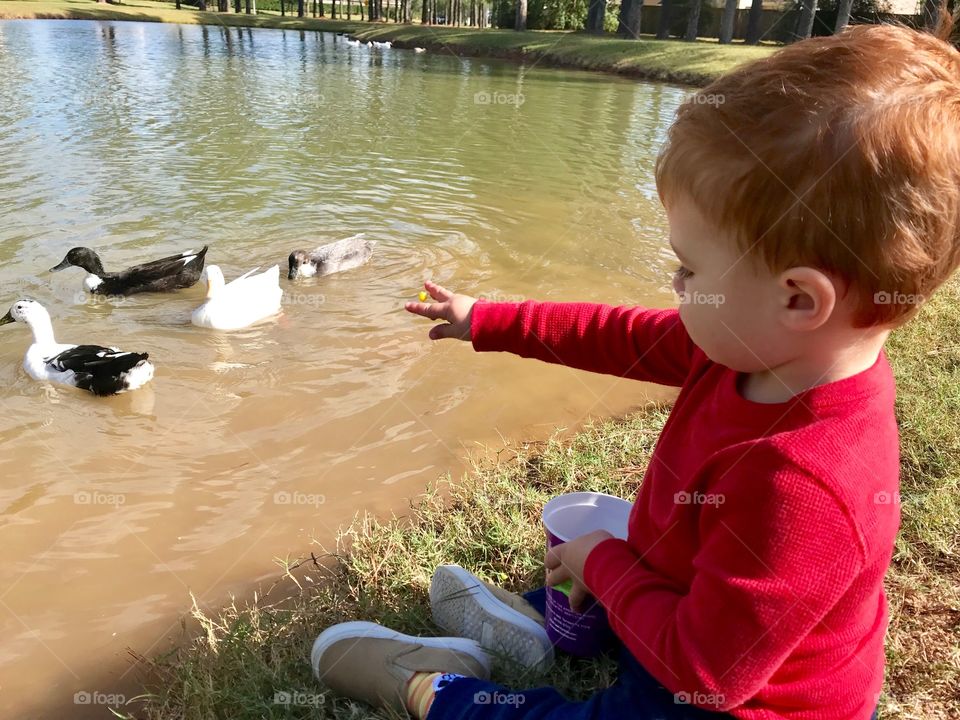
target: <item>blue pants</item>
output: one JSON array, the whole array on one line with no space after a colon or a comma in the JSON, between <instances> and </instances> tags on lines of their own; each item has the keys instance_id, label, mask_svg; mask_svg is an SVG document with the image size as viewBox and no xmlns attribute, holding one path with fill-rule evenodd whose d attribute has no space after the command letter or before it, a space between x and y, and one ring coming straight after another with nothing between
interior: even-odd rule
<instances>
[{"instance_id":1,"label":"blue pants","mask_svg":"<svg viewBox=\"0 0 960 720\"><path fill-rule=\"evenodd\" d=\"M566 699L554 688L546 687L522 691L512 691L490 682L473 678L458 678L436 693L427 720L728 720L733 717L725 713L707 711L691 705L681 703L642 667L626 648L620 645L619 676L614 685L598 692L584 702L574 702ZM527 594L525 598L543 614L546 591L542 589ZM870 720L877 720L875 711Z\"/></svg>"}]
</instances>

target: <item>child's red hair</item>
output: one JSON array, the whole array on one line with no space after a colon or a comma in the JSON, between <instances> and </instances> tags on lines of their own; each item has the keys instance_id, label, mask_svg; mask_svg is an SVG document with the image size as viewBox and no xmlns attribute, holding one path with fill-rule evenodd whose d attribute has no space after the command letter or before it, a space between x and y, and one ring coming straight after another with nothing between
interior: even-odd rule
<instances>
[{"instance_id":1,"label":"child's red hair","mask_svg":"<svg viewBox=\"0 0 960 720\"><path fill-rule=\"evenodd\" d=\"M859 326L901 324L960 264L960 52L947 42L951 24L948 15L935 35L895 25L858 25L832 36L801 41L722 77L683 103L656 165L657 186L665 206L680 191L692 198L707 217L736 236L743 252L758 258L774 272L801 265L817 267L846 281L858 301L854 321Z\"/></svg>"}]
</instances>

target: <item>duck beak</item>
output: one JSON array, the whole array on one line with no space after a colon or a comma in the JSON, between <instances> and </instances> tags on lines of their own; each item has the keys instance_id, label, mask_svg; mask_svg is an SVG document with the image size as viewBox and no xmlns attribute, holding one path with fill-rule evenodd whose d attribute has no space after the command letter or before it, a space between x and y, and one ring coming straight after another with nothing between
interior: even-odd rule
<instances>
[{"instance_id":1,"label":"duck beak","mask_svg":"<svg viewBox=\"0 0 960 720\"><path fill-rule=\"evenodd\" d=\"M11 323L16 322L12 315L10 310L0 319L0 326Z\"/></svg>"},{"instance_id":2,"label":"duck beak","mask_svg":"<svg viewBox=\"0 0 960 720\"><path fill-rule=\"evenodd\" d=\"M61 263L50 269L50 272L57 272L61 270L65 269L71 266L71 263L65 258Z\"/></svg>"}]
</instances>

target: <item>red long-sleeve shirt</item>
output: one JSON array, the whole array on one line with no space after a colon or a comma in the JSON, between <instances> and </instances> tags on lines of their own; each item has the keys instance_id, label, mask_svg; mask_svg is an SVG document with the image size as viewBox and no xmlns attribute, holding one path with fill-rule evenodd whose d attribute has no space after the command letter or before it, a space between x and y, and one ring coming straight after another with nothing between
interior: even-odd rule
<instances>
[{"instance_id":1,"label":"red long-sleeve shirt","mask_svg":"<svg viewBox=\"0 0 960 720\"><path fill-rule=\"evenodd\" d=\"M473 309L472 338L477 351L505 351L586 370L679 387L679 395L659 440L631 513L628 540L610 539L596 546L586 561L584 583L606 608L614 631L641 664L667 689L702 707L751 720L866 720L875 706L882 682L887 611L882 585L899 524L898 445L892 373L883 354L871 368L852 377L808 390L785 403L763 404L747 400L738 392L736 372L710 361L691 341L676 311L580 304L479 302Z\"/></svg>"}]
</instances>

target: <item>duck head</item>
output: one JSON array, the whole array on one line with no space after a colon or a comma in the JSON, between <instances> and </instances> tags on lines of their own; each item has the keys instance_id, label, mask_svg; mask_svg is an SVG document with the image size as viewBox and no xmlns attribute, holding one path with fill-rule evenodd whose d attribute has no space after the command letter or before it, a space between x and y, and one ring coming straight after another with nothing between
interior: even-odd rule
<instances>
[{"instance_id":1,"label":"duck head","mask_svg":"<svg viewBox=\"0 0 960 720\"><path fill-rule=\"evenodd\" d=\"M98 255L92 249L81 247L76 247L69 250L63 261L49 270L55 272L74 266L79 267L94 275L102 276L104 272L102 264Z\"/></svg>"},{"instance_id":2,"label":"duck head","mask_svg":"<svg viewBox=\"0 0 960 720\"><path fill-rule=\"evenodd\" d=\"M219 266L215 265L207 265L201 274L200 280L206 283L207 287L206 298L209 299L215 296L218 291L225 286L225 278Z\"/></svg>"},{"instance_id":3,"label":"duck head","mask_svg":"<svg viewBox=\"0 0 960 720\"><path fill-rule=\"evenodd\" d=\"M40 303L33 300L25 299L20 299L15 302L4 316L0 320L0 325L3 325L15 322L23 322L31 326L37 323L45 322L46 324L50 324L50 317L47 311Z\"/></svg>"},{"instance_id":4,"label":"duck head","mask_svg":"<svg viewBox=\"0 0 960 720\"><path fill-rule=\"evenodd\" d=\"M289 266L288 279L292 280L301 277L312 277L318 274L318 265L316 261L312 259L307 251L301 250L296 250L289 255Z\"/></svg>"}]
</instances>

